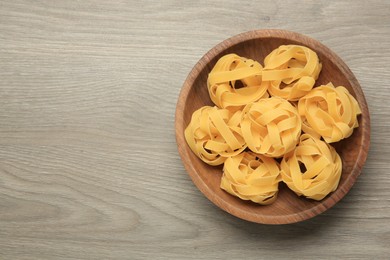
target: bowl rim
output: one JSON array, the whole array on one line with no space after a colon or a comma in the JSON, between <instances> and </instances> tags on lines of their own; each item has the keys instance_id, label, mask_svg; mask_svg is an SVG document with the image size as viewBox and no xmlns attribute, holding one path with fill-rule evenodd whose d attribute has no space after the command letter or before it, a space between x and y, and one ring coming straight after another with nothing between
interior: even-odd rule
<instances>
[{"instance_id":1,"label":"bowl rim","mask_svg":"<svg viewBox=\"0 0 390 260\"><path fill-rule=\"evenodd\" d=\"M322 213L332 207L346 195L355 183L357 178L360 174L367 158L370 144L370 116L367 104L362 88L353 73L341 58L335 53L319 41L305 35L296 32L278 29L261 29L241 33L224 40L213 47L199 60L191 70L184 82L179 95L176 107L175 116L175 129L177 148L183 164L188 174L197 188L214 204L230 214L242 219L252 222L264 224L287 224L299 222L309 219ZM214 57L219 55L224 51L229 48L244 41L254 40L259 38L276 38L311 44L321 48L326 52L322 53L332 57L334 63L343 74L348 75L348 80L356 94L356 98L362 109L362 115L366 115L365 117L361 116L362 137L359 139L361 147L365 145L365 149L360 149L356 160L351 170L351 174L347 178L342 186L340 186L329 196L322 201L330 199L330 203L319 203L313 207L300 212L286 215L260 215L253 212L249 212L233 206L221 197L217 199L213 191L206 185L198 174L192 163L188 163L186 159L191 151L187 146L184 136L184 129L183 125L184 115L184 108L187 101L190 90L196 79Z\"/></svg>"}]
</instances>

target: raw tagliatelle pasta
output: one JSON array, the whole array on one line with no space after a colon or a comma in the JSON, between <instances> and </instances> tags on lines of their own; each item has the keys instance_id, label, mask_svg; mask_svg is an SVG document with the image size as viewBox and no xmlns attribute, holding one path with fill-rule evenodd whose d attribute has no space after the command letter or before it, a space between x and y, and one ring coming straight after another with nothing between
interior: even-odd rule
<instances>
[{"instance_id":1,"label":"raw tagliatelle pasta","mask_svg":"<svg viewBox=\"0 0 390 260\"><path fill-rule=\"evenodd\" d=\"M208 93L215 107L205 106L195 111L185 131L185 138L191 150L205 163L214 166L223 164L223 172L219 188L241 199L264 205L271 204L277 199L279 182L283 181L296 195L315 200L321 200L338 188L342 170L342 160L330 143L349 137L358 125L357 118L361 111L356 100L344 86L335 87L331 84L313 87L323 67L316 53L305 46L293 45L282 45L270 53L264 60L264 67L257 61L239 56L233 53L221 57L208 75L207 83Z\"/></svg>"},{"instance_id":2,"label":"raw tagliatelle pasta","mask_svg":"<svg viewBox=\"0 0 390 260\"><path fill-rule=\"evenodd\" d=\"M316 200L320 200L337 188L340 179L342 168L341 160L335 149L323 141L304 133L300 138L300 142L294 151L284 156L281 163L281 173L283 181L292 190L299 196L303 195L308 198Z\"/></svg>"},{"instance_id":3,"label":"raw tagliatelle pasta","mask_svg":"<svg viewBox=\"0 0 390 260\"><path fill-rule=\"evenodd\" d=\"M226 109L221 109L216 107L204 106L193 113L190 123L185 130L185 138L192 151L202 160L209 165L220 165L225 161L227 157L236 155L242 152L247 147L241 133L240 123L241 117L241 111L232 112Z\"/></svg>"},{"instance_id":4,"label":"raw tagliatelle pasta","mask_svg":"<svg viewBox=\"0 0 390 260\"><path fill-rule=\"evenodd\" d=\"M301 133L301 121L297 109L284 99L276 97L272 97L270 98L262 99L254 103L248 104L243 111L241 124L242 134L250 150L256 153L271 157L280 157L295 148Z\"/></svg>"},{"instance_id":5,"label":"raw tagliatelle pasta","mask_svg":"<svg viewBox=\"0 0 390 260\"><path fill-rule=\"evenodd\" d=\"M243 153L230 157L225 161L223 171L220 187L229 193L244 200L250 200L257 203L265 205L273 203L277 197L278 189L278 184L281 180L280 172L278 164L273 158L269 158L261 155L256 155L250 152L243 152Z\"/></svg>"},{"instance_id":6,"label":"raw tagliatelle pasta","mask_svg":"<svg viewBox=\"0 0 390 260\"><path fill-rule=\"evenodd\" d=\"M221 108L239 108L249 103L268 96L267 89L267 84L263 83L261 79L262 66L256 61L239 56L235 54L228 54L219 59L212 70L209 75L207 84L210 97L214 104ZM240 86L238 86L238 82L240 82Z\"/></svg>"},{"instance_id":7,"label":"raw tagliatelle pasta","mask_svg":"<svg viewBox=\"0 0 390 260\"><path fill-rule=\"evenodd\" d=\"M298 111L304 122L303 129L306 133L312 133L314 132L323 137L326 142L329 143L336 142L348 137L352 134L354 128L358 127L357 115L361 114L360 108L356 100L348 91L345 87L340 86L335 88L330 82L328 85L324 85L314 88L311 92L300 99L298 103Z\"/></svg>"},{"instance_id":8,"label":"raw tagliatelle pasta","mask_svg":"<svg viewBox=\"0 0 390 260\"><path fill-rule=\"evenodd\" d=\"M264 60L264 69L262 73L262 80L269 83L268 91L271 95L280 97L292 101L296 101L310 91L313 87L323 65L319 61L317 54L307 47L296 45L283 45L270 53Z\"/></svg>"}]
</instances>

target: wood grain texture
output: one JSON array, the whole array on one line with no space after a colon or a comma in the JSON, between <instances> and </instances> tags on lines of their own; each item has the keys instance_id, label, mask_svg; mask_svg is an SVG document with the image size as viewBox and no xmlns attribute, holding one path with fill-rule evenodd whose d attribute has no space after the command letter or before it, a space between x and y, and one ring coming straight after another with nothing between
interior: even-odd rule
<instances>
[{"instance_id":1,"label":"wood grain texture","mask_svg":"<svg viewBox=\"0 0 390 260\"><path fill-rule=\"evenodd\" d=\"M211 4L207 1L99 1L48 1L4 0L0 5L0 259L209 259L213 258L284 259L292 256L302 259L320 258L385 259L389 255L390 225L390 183L388 159L390 155L389 111L390 87L390 4L387 0L369 1L248 1L244 3L228 0ZM363 88L371 115L371 144L368 159L361 175L348 195L330 210L308 221L286 226L269 226L250 223L234 217L217 208L202 195L193 184L185 171L178 154L174 135L174 112L180 89L188 73L202 55L222 40L245 31L264 28L277 28L300 32L320 41L337 53L352 70Z\"/></svg>"}]
</instances>

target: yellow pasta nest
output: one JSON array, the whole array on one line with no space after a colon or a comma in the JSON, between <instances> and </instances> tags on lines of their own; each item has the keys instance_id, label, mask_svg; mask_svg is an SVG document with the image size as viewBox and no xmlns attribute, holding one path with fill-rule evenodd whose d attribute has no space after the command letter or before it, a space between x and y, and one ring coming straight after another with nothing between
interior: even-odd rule
<instances>
[{"instance_id":1,"label":"yellow pasta nest","mask_svg":"<svg viewBox=\"0 0 390 260\"><path fill-rule=\"evenodd\" d=\"M207 84L210 97L214 104L221 108L239 108L251 102L259 100L260 98L268 96L267 89L267 84L263 83L261 79L262 67L258 62L241 57L235 54L228 54L219 59L212 70L209 75ZM241 84L238 86L238 81Z\"/></svg>"},{"instance_id":2,"label":"yellow pasta nest","mask_svg":"<svg viewBox=\"0 0 390 260\"><path fill-rule=\"evenodd\" d=\"M337 188L340 178L342 170L342 165L341 160L335 149L323 141L304 133L300 138L300 142L295 150L283 157L281 164L281 173L283 181L292 190L299 196L303 195L308 198L316 200L320 200Z\"/></svg>"},{"instance_id":3,"label":"yellow pasta nest","mask_svg":"<svg viewBox=\"0 0 390 260\"><path fill-rule=\"evenodd\" d=\"M313 87L322 67L320 62L316 53L307 47L295 45L283 45L270 53L264 60L264 69L262 73L262 80L269 83L268 91L273 96L277 96L292 101L296 101L310 91Z\"/></svg>"},{"instance_id":4,"label":"yellow pasta nest","mask_svg":"<svg viewBox=\"0 0 390 260\"><path fill-rule=\"evenodd\" d=\"M225 161L223 171L220 187L229 193L244 200L249 200L264 205L271 204L276 200L278 191L278 184L281 180L280 172L278 164L273 158L269 158L261 155L256 155L250 152L243 152L243 153L230 157Z\"/></svg>"},{"instance_id":5,"label":"yellow pasta nest","mask_svg":"<svg viewBox=\"0 0 390 260\"><path fill-rule=\"evenodd\" d=\"M330 84L320 86L315 88L308 94L299 100L298 109L300 115L305 123L303 130L308 133L312 133L314 132L323 137L326 142L329 143L336 142L348 137L352 134L354 128L358 127L357 115L361 114L360 108L356 100L348 91L345 87L340 86L335 88L330 82Z\"/></svg>"},{"instance_id":6,"label":"yellow pasta nest","mask_svg":"<svg viewBox=\"0 0 390 260\"><path fill-rule=\"evenodd\" d=\"M185 131L185 138L191 149L199 158L210 165L220 165L225 161L227 157L236 155L242 152L247 147L241 133L240 123L241 117L241 111L237 111L234 113L226 109L220 109L216 107L205 106L195 111L192 116L191 121Z\"/></svg>"},{"instance_id":7,"label":"yellow pasta nest","mask_svg":"<svg viewBox=\"0 0 390 260\"><path fill-rule=\"evenodd\" d=\"M296 108L287 101L283 99L275 97L264 99L262 99L254 103L249 104L244 108L241 126L243 136L250 150L256 153L265 155L271 157L280 157L294 149L298 141L301 131L301 121Z\"/></svg>"}]
</instances>

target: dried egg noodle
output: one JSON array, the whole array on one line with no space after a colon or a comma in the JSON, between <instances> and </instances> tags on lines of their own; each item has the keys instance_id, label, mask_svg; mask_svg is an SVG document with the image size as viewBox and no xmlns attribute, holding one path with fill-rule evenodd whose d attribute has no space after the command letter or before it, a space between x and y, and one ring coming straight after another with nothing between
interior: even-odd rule
<instances>
[{"instance_id":1,"label":"dried egg noodle","mask_svg":"<svg viewBox=\"0 0 390 260\"><path fill-rule=\"evenodd\" d=\"M340 86L335 88L330 82L328 85L323 85L315 88L308 94L299 100L298 107L299 114L307 124L303 127L303 131L308 133L315 132L323 137L325 141L329 143L336 142L348 137L352 134L354 128L358 127L357 115L361 113L360 107L355 99L348 91L345 87Z\"/></svg>"},{"instance_id":2,"label":"dried egg noodle","mask_svg":"<svg viewBox=\"0 0 390 260\"><path fill-rule=\"evenodd\" d=\"M236 155L242 152L247 147L241 133L240 123L241 117L241 111L232 112L226 109L221 109L216 107L204 106L193 113L190 124L188 126L185 130L185 138L191 149L201 160L210 165L220 165L225 161L227 157Z\"/></svg>"},{"instance_id":3,"label":"dried egg noodle","mask_svg":"<svg viewBox=\"0 0 390 260\"><path fill-rule=\"evenodd\" d=\"M265 205L273 203L277 197L278 189L278 184L281 180L280 171L277 163L273 158L269 158L261 155L256 155L250 152L244 152L225 160L223 171L224 171L221 181L220 187L229 193L244 200L250 200L257 203Z\"/></svg>"},{"instance_id":4,"label":"dried egg noodle","mask_svg":"<svg viewBox=\"0 0 390 260\"><path fill-rule=\"evenodd\" d=\"M250 150L256 153L265 155L271 157L280 157L295 148L295 147L298 142L301 131L301 121L296 108L287 101L281 98L273 97L270 98L262 99L254 103L249 104L244 108L241 123L242 134Z\"/></svg>"},{"instance_id":5,"label":"dried egg noodle","mask_svg":"<svg viewBox=\"0 0 390 260\"><path fill-rule=\"evenodd\" d=\"M269 85L268 90L271 95L280 97L294 102L306 94L312 89L321 70L322 66L316 53L307 47L295 45L283 45L270 53L264 60L264 69L262 73L262 81L269 81Z\"/></svg>"},{"instance_id":6,"label":"dried egg noodle","mask_svg":"<svg viewBox=\"0 0 390 260\"><path fill-rule=\"evenodd\" d=\"M249 103L257 100L263 97L268 97L267 88L267 84L263 83L261 79L262 66L258 62L241 57L235 54L229 54L220 58L212 70L209 75L207 84L209 93L211 99L218 107L225 108L232 107L239 108ZM243 86L239 88L235 86L237 81L241 81Z\"/></svg>"},{"instance_id":7,"label":"dried egg noodle","mask_svg":"<svg viewBox=\"0 0 390 260\"><path fill-rule=\"evenodd\" d=\"M303 134L300 138L300 142L294 151L284 156L281 163L281 173L283 181L292 190L299 196L303 195L308 198L316 200L320 200L337 188L340 178L342 170L342 165L341 160L335 149L325 142L318 139L307 134ZM301 170L300 164L304 165L307 170Z\"/></svg>"}]
</instances>

